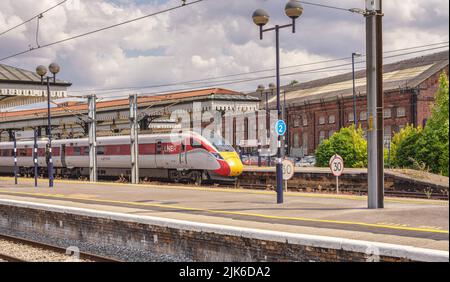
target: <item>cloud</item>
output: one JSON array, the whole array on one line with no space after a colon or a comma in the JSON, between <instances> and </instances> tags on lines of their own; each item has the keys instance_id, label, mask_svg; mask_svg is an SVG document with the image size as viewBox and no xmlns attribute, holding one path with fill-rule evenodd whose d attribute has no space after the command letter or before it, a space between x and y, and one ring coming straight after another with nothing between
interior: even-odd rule
<instances>
[{"instance_id":1,"label":"cloud","mask_svg":"<svg viewBox=\"0 0 450 282\"><path fill-rule=\"evenodd\" d=\"M37 64L48 64L52 61L58 61L62 68L61 77L74 83L72 89L97 88L107 88L161 84L273 68L275 64L274 33L268 33L260 42L257 27L252 23L251 14L258 6L266 9L271 16L271 24L283 24L290 21L283 14L284 5L279 1L257 0L207 0L201 3L157 16L22 55L8 60L3 63L33 70ZM362 16L345 12L305 5L304 15L299 19L297 33L293 35L288 29L281 31L281 50L282 66L305 63L349 56L354 51L364 52L365 46L365 35L364 20ZM46 14L40 22L39 41L41 45L157 11L179 4L180 0L158 1L124 0L105 1L95 0L72 0ZM407 1L384 1L385 50L394 49L448 40L448 0ZM56 0L2 0L0 4L0 32L21 22L55 4ZM0 37L0 57L35 46L36 20ZM354 7L363 8L364 1L356 0L330 1L323 0L322 3L349 8ZM253 89L260 83L270 83L273 79L222 86L240 91ZM294 79L305 81L335 72L284 77L284 84ZM185 87L202 87L202 83L191 85L141 90L145 92L173 90ZM273 75L273 71L246 77Z\"/></svg>"}]
</instances>

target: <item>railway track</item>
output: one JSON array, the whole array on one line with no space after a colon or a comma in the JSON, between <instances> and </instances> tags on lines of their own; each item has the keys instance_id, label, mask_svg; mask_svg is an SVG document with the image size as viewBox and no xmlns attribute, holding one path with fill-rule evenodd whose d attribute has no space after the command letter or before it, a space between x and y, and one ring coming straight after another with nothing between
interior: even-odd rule
<instances>
[{"instance_id":1,"label":"railway track","mask_svg":"<svg viewBox=\"0 0 450 282\"><path fill-rule=\"evenodd\" d=\"M449 197L446 195L434 193L435 194L428 194L424 192L419 192L397 191L390 191L386 190L385 193L386 196L404 198L427 199L439 200L443 200L448 201ZM239 188L260 190L275 189L271 186L275 185L257 184L239 184ZM345 189L340 189L340 192L351 195L367 195L367 191L347 189L343 188ZM320 191L316 188L311 188L310 192L317 193L334 193L336 192L329 189L323 189ZM236 188L234 186L224 184L219 187L230 188ZM296 187L288 187L292 191L296 191L299 189Z\"/></svg>"},{"instance_id":2,"label":"railway track","mask_svg":"<svg viewBox=\"0 0 450 282\"><path fill-rule=\"evenodd\" d=\"M80 252L74 256L67 255L68 249L35 241L30 240L8 235L0 234L0 261L13 262L52 261L70 261L93 262L119 262L121 261L113 258L96 255L84 252ZM68 252L72 254L72 251Z\"/></svg>"}]
</instances>

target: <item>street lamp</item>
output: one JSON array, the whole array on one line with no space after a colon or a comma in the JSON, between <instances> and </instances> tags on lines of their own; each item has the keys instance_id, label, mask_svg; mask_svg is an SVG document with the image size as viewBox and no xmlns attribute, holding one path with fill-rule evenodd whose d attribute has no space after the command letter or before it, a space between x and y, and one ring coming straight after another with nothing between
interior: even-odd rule
<instances>
[{"instance_id":1,"label":"street lamp","mask_svg":"<svg viewBox=\"0 0 450 282\"><path fill-rule=\"evenodd\" d=\"M46 77L47 93L47 100L48 122L48 132L47 130L48 138L48 169L49 183L49 187L53 187L54 178L53 171L52 148L52 144L51 121L51 110L50 105L51 101L50 84L50 77L48 76ZM51 63L48 68L53 75L53 83L56 83L56 75L60 70L60 66L55 63ZM44 77L47 73L47 68L41 65L36 68L36 72L41 78L41 83L44 84Z\"/></svg>"},{"instance_id":2,"label":"street lamp","mask_svg":"<svg viewBox=\"0 0 450 282\"><path fill-rule=\"evenodd\" d=\"M353 52L352 55L352 71L353 89L353 112L355 128L357 129L358 127L357 115L356 110L356 92L355 73L355 57L359 57L363 56L359 53Z\"/></svg>"},{"instance_id":3,"label":"street lamp","mask_svg":"<svg viewBox=\"0 0 450 282\"><path fill-rule=\"evenodd\" d=\"M260 39L263 40L263 33L270 31L275 31L276 35L276 75L277 79L276 83L278 119L281 120L282 118L282 114L280 104L280 58L279 35L279 30L283 28L292 28L292 32L295 33L296 31L296 19L300 17L303 12L303 8L299 1L292 0L287 3L285 7L285 12L288 17L292 19L292 24L282 25L283 26L277 25L272 28L264 29L264 26L268 23L270 18L267 12L261 9L256 10L253 14L252 18L254 23L259 26L260 32ZM278 135L277 150L276 176L277 180L277 203L279 204L283 203L283 187L282 170L281 147L282 140L280 135Z\"/></svg>"}]
</instances>

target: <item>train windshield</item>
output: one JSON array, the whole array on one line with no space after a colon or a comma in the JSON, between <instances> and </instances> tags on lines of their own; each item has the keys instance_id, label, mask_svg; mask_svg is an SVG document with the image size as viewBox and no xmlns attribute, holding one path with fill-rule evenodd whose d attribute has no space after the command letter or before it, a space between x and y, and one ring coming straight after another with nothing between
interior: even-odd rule
<instances>
[{"instance_id":1,"label":"train windshield","mask_svg":"<svg viewBox=\"0 0 450 282\"><path fill-rule=\"evenodd\" d=\"M230 143L221 137L216 137L212 140L215 148L220 152L234 152L234 148L230 145Z\"/></svg>"}]
</instances>

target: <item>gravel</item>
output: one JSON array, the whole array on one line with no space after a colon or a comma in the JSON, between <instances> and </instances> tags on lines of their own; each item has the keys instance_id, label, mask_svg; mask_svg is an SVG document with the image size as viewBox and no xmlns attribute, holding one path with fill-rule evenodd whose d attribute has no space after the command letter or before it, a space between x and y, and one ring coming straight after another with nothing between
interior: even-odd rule
<instances>
[{"instance_id":1,"label":"gravel","mask_svg":"<svg viewBox=\"0 0 450 282\"><path fill-rule=\"evenodd\" d=\"M108 257L127 262L192 262L192 260L182 255L156 254L147 249L139 249L127 246L123 246L100 244L95 244L68 239L60 239L33 233L29 232L28 233L13 231L6 229L0 228L0 234L9 235L39 242L64 248L67 248L71 246L75 246L82 252ZM66 255L64 259L68 259Z\"/></svg>"},{"instance_id":2,"label":"gravel","mask_svg":"<svg viewBox=\"0 0 450 282\"><path fill-rule=\"evenodd\" d=\"M0 239L0 247L1 253L10 256L26 261L31 262L59 262L74 261L71 257L65 254L50 250L42 248L16 242L11 241L4 239ZM83 261L87 262L87 260L79 260Z\"/></svg>"}]
</instances>

